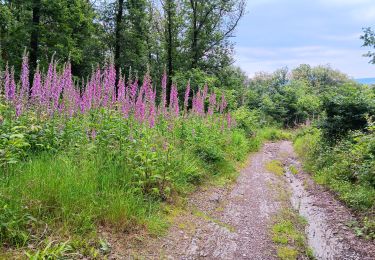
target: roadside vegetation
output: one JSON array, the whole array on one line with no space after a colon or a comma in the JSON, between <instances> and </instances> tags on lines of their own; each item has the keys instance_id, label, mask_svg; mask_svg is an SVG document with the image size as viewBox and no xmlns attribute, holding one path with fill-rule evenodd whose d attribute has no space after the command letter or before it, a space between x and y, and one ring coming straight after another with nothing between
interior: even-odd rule
<instances>
[{"instance_id":1,"label":"roadside vegetation","mask_svg":"<svg viewBox=\"0 0 375 260\"><path fill-rule=\"evenodd\" d=\"M346 86L340 88L333 97L323 102L324 113L320 119L311 126L299 130L294 141L296 151L304 161L305 170L313 174L315 180L333 190L339 198L360 215L361 223L356 225L356 233L370 239L375 239L375 221L374 217L375 199L375 128L372 120L375 113L375 101L374 89L364 87L364 86L352 88Z\"/></svg>"},{"instance_id":2,"label":"roadside vegetation","mask_svg":"<svg viewBox=\"0 0 375 260\"><path fill-rule=\"evenodd\" d=\"M147 0L88 1L84 0L67 1L63 0L50 1L38 0L17 1L3 0L0 6L0 258L56 259L61 258L102 258L111 251L110 246L101 235L103 231L128 233L142 231L152 235L162 235L168 226L165 208L196 189L201 183L213 181L222 184L235 180L237 165L266 141L292 139L295 134L291 129L300 128L295 138L296 150L304 161L306 170L319 182L336 192L339 198L361 215L362 222L352 224L360 235L374 239L375 164L374 87L359 85L346 75L327 66L312 67L304 64L292 70L282 68L272 73L258 73L250 80L240 68L233 67L233 35L246 9L246 0L179 1L163 0L160 4ZM374 34L369 27L363 37L366 46L375 46ZM280 164L271 161L268 168L280 172Z\"/></svg>"},{"instance_id":3,"label":"roadside vegetation","mask_svg":"<svg viewBox=\"0 0 375 260\"><path fill-rule=\"evenodd\" d=\"M57 64L52 62L46 75L38 73L33 82L31 98L27 98L27 80L20 80L16 88L14 76L9 71L5 71L4 95L1 104L1 191L0 196L2 225L0 235L1 242L5 248L36 247L34 254L49 254L56 249L61 255L71 251L74 243L89 234L94 238L99 228L108 228L122 232L130 232L144 229L151 234L162 234L168 225L162 213L163 203L172 203L175 197L192 192L198 184L212 178L233 179L236 163L245 159L248 152L257 150L264 138L274 138L278 130L267 130L270 134L256 136L259 126L255 118L242 115L247 111L238 110L233 117L227 109L227 102L224 95L218 96L206 86L193 95L189 83L184 92L184 104L179 106L177 87L173 86L168 106L166 100L166 75L162 78L160 102L156 104L156 91L152 88L150 76L146 75L141 86L136 79L125 84L121 76L118 98L114 95L109 84L115 80L114 66L110 63L101 71L94 71L84 93L79 93L72 80L69 63L64 65L62 71L56 70ZM77 248L81 255L92 257L98 250L89 251L84 244L83 249ZM22 75L27 75L27 57L25 57ZM39 251L40 241L45 241L45 253Z\"/></svg>"}]
</instances>

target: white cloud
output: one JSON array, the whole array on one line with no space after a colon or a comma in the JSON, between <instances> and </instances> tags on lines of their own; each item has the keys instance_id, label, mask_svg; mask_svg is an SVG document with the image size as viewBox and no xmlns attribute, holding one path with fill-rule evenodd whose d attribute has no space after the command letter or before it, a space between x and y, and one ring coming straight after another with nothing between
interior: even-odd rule
<instances>
[{"instance_id":1,"label":"white cloud","mask_svg":"<svg viewBox=\"0 0 375 260\"><path fill-rule=\"evenodd\" d=\"M361 33L352 33L354 34L338 35L340 34L332 35L325 35L319 36L320 39L332 41L339 42L345 42L358 41L356 40L360 39Z\"/></svg>"},{"instance_id":2,"label":"white cloud","mask_svg":"<svg viewBox=\"0 0 375 260\"><path fill-rule=\"evenodd\" d=\"M277 0L247 0L247 6L250 7L258 6L262 5L266 5L268 4L277 2Z\"/></svg>"},{"instance_id":3,"label":"white cloud","mask_svg":"<svg viewBox=\"0 0 375 260\"><path fill-rule=\"evenodd\" d=\"M237 64L251 75L259 71L266 71L271 72L283 66L295 67L302 63L307 63L313 65L321 65L328 64L356 78L369 77L375 77L375 65L368 64L368 59L361 56L368 50L360 47L363 43L359 38L362 33L360 28L375 25L375 0L318 0L312 1L290 0L248 0L249 5L257 7L248 9L253 11L240 26L237 41L236 54Z\"/></svg>"},{"instance_id":4,"label":"white cloud","mask_svg":"<svg viewBox=\"0 0 375 260\"><path fill-rule=\"evenodd\" d=\"M350 16L350 18L352 18L358 21L365 22L375 22L375 1L373 0L319 0L319 4L326 7L330 8L334 11L340 9L345 9L345 10Z\"/></svg>"},{"instance_id":5,"label":"white cloud","mask_svg":"<svg viewBox=\"0 0 375 260\"><path fill-rule=\"evenodd\" d=\"M260 71L271 72L279 68L286 66L292 69L303 63L313 65L313 66L330 64L334 68L338 69L356 78L371 77L375 75L375 66L368 64L366 58L362 57L362 55L365 51L360 49L356 50L344 48L334 48L323 46L299 46L301 47L279 48L252 48L242 47L236 48L236 64L239 66L251 76Z\"/></svg>"},{"instance_id":6,"label":"white cloud","mask_svg":"<svg viewBox=\"0 0 375 260\"><path fill-rule=\"evenodd\" d=\"M352 11L352 17L358 21L370 23L375 22L375 0L374 3L370 6L365 7L355 10Z\"/></svg>"},{"instance_id":7,"label":"white cloud","mask_svg":"<svg viewBox=\"0 0 375 260\"><path fill-rule=\"evenodd\" d=\"M340 6L338 7L345 6L358 6L370 4L374 4L374 1L372 0L318 0L319 3L323 5L334 6Z\"/></svg>"}]
</instances>

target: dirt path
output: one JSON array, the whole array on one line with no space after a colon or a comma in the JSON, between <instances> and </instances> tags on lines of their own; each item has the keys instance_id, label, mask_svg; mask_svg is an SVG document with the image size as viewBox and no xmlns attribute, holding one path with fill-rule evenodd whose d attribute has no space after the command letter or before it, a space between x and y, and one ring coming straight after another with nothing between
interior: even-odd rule
<instances>
[{"instance_id":1,"label":"dirt path","mask_svg":"<svg viewBox=\"0 0 375 260\"><path fill-rule=\"evenodd\" d=\"M166 257L181 259L197 259L201 258L214 259L272 259L274 254L274 246L269 237L268 225L272 215L278 211L279 203L275 201L273 192L270 188L270 182L276 181L275 176L264 169L265 163L273 159L277 153L277 146L268 143L261 151L252 156L249 166L243 169L234 187L230 190L214 188L196 193L190 200L191 215L183 216L176 222L181 224L173 228L169 235L163 240ZM183 229L181 223L191 228Z\"/></svg>"},{"instance_id":2,"label":"dirt path","mask_svg":"<svg viewBox=\"0 0 375 260\"><path fill-rule=\"evenodd\" d=\"M283 204L278 198L278 192L275 188L281 181L285 189L290 191L292 202L296 209L300 211L305 218L314 223L309 223L306 229L309 241L318 259L375 259L375 244L357 239L349 228L344 228L345 221L352 219L349 211L334 199L330 193L320 190L312 184L304 189L307 177L302 174L295 176L287 171L286 176L278 176L266 170L267 163L273 160L281 160L287 169L291 165L300 166L295 156L291 143L285 141L274 143L267 143L259 152L252 155L247 165L241 172L235 184L231 187L223 188L213 187L203 190L199 190L188 199L186 210L177 213L167 235L160 238L143 241L139 241L138 245L128 247L128 250L120 250L125 246L120 243L115 243L115 251L123 253L112 256L117 259L139 258L154 259L277 259L275 245L270 238L270 227L273 217L281 208ZM323 194L322 200L318 200L318 191ZM335 214L336 208L339 213Z\"/></svg>"}]
</instances>

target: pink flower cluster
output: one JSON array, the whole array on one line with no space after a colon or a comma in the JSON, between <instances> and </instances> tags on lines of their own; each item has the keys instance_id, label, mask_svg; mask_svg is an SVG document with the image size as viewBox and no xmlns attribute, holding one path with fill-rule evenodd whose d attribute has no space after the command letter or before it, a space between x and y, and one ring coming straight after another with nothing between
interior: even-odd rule
<instances>
[{"instance_id":1,"label":"pink flower cluster","mask_svg":"<svg viewBox=\"0 0 375 260\"><path fill-rule=\"evenodd\" d=\"M149 127L154 127L158 117L175 118L180 115L179 97L177 86L172 83L169 101L167 105L167 76L164 71L161 84L162 90L159 106L156 103L156 90L148 73L144 76L141 87L138 79L126 81L123 75L119 76L118 93L116 97L115 85L116 79L116 71L112 62L102 68L98 68L94 71L86 82L82 83L81 88L74 82L70 63L66 63L59 71L57 61L52 60L45 74L41 73L38 67L35 73L31 89L29 85L29 74L28 59L26 54L23 59L20 81L18 87L14 78L14 70L7 66L0 84L0 90L4 89L4 99L14 106L16 115L19 116L28 109L35 109L50 115L57 113L72 116L100 108L116 109L122 113L125 118L132 116L141 123L148 123ZM223 113L228 105L223 94L219 103L214 92L208 95L208 86L206 85L191 96L191 87L189 82L186 87L183 105L183 110L186 115L189 113L198 116L212 116L215 111ZM230 127L232 119L227 112L227 120ZM192 108L188 111L190 99Z\"/></svg>"}]
</instances>

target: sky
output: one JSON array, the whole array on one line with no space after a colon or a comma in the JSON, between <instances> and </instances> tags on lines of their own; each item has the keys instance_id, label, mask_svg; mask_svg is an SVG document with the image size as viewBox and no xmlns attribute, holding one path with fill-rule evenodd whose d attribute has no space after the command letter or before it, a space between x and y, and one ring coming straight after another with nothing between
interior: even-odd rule
<instances>
[{"instance_id":1,"label":"sky","mask_svg":"<svg viewBox=\"0 0 375 260\"><path fill-rule=\"evenodd\" d=\"M338 69L354 78L360 78L375 77L375 66L368 63L369 58L361 56L370 49L362 47L363 42L359 39L363 27L375 27L375 0L247 0L247 11L245 16L241 21L236 31L234 40L235 44L235 65L239 66L250 76L259 71L270 72L285 66L291 69L301 64L320 65L329 65L333 68Z\"/></svg>"}]
</instances>

